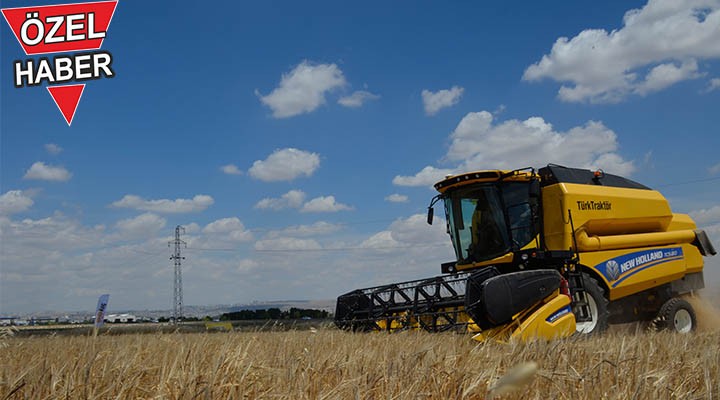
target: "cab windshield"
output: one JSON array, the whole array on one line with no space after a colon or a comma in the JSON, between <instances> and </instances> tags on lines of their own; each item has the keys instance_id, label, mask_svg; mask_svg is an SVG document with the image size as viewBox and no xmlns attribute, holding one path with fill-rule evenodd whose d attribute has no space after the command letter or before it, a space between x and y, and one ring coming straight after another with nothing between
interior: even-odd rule
<instances>
[{"instance_id":1,"label":"cab windshield","mask_svg":"<svg viewBox=\"0 0 720 400\"><path fill-rule=\"evenodd\" d=\"M510 251L522 248L535 238L537 232L534 214L536 199L530 199L528 182L512 182L508 183L476 185L471 187L457 189L444 198L449 232L459 261L463 263L485 261L502 255Z\"/></svg>"}]
</instances>

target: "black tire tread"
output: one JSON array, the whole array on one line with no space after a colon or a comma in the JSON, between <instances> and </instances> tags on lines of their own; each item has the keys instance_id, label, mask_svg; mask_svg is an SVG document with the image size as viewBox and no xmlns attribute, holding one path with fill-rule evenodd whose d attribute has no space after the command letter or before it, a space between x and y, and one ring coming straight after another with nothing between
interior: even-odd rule
<instances>
[{"instance_id":1,"label":"black tire tread","mask_svg":"<svg viewBox=\"0 0 720 400\"><path fill-rule=\"evenodd\" d=\"M583 280L585 288L584 288L587 294L593 297L598 309L598 321L595 327L591 332L585 333L579 333L582 335L596 335L605 332L608 328L610 313L608 308L609 306L609 301L605 295L605 291L595 278L592 277L588 274L583 272Z\"/></svg>"},{"instance_id":2,"label":"black tire tread","mask_svg":"<svg viewBox=\"0 0 720 400\"><path fill-rule=\"evenodd\" d=\"M661 307L656 318L652 320L651 327L658 331L666 330L675 331L674 322L674 315L678 310L683 309L687 310L691 317L692 324L691 331L695 331L697 327L697 318L694 310L690 303L683 299L678 297L674 297L664 303Z\"/></svg>"}]
</instances>

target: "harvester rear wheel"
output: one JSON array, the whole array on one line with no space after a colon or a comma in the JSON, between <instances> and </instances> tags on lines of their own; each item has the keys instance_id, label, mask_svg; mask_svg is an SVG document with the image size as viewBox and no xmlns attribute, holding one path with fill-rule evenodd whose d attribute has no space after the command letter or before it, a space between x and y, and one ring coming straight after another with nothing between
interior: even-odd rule
<instances>
[{"instance_id":1,"label":"harvester rear wheel","mask_svg":"<svg viewBox=\"0 0 720 400\"><path fill-rule=\"evenodd\" d=\"M688 333L695 330L697 325L696 319L696 315L693 308L686 300L676 297L669 300L662 305L657 316L652 323L657 331L667 330L679 333Z\"/></svg>"},{"instance_id":2,"label":"harvester rear wheel","mask_svg":"<svg viewBox=\"0 0 720 400\"><path fill-rule=\"evenodd\" d=\"M583 273L584 292L586 297L584 300L587 304L587 310L592 320L585 322L578 322L576 325L576 332L585 335L592 335L601 333L607 330L608 326L609 315L608 306L609 302L605 296L603 288L598 284L597 280L585 273ZM577 316L577 310L574 310Z\"/></svg>"}]
</instances>

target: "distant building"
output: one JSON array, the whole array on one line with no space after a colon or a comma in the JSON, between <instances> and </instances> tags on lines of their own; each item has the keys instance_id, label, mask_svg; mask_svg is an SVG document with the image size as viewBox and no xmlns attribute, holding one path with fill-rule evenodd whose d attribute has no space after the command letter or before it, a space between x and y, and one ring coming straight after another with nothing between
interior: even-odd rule
<instances>
[{"instance_id":1,"label":"distant building","mask_svg":"<svg viewBox=\"0 0 720 400\"><path fill-rule=\"evenodd\" d=\"M15 317L0 317L0 326L23 326L30 325L30 321L26 320L27 319L22 319Z\"/></svg>"},{"instance_id":2,"label":"distant building","mask_svg":"<svg viewBox=\"0 0 720 400\"><path fill-rule=\"evenodd\" d=\"M110 323L132 323L137 321L137 317L135 315L129 314L109 314L105 316L104 321Z\"/></svg>"}]
</instances>

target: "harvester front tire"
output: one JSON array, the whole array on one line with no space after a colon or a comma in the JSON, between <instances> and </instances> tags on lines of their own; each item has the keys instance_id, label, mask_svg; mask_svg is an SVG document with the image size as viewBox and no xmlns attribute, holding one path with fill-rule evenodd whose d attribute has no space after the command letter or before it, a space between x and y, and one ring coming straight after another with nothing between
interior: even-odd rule
<instances>
[{"instance_id":1,"label":"harvester front tire","mask_svg":"<svg viewBox=\"0 0 720 400\"><path fill-rule=\"evenodd\" d=\"M589 303L590 311L593 320L591 322L577 323L576 328L576 332L581 335L594 335L602 333L608 329L608 322L610 314L608 308L609 303L604 294L604 290L594 278L583 272L583 280L585 292L588 297L587 302Z\"/></svg>"},{"instance_id":2,"label":"harvester front tire","mask_svg":"<svg viewBox=\"0 0 720 400\"><path fill-rule=\"evenodd\" d=\"M684 334L696 330L697 324L696 319L696 315L693 308L686 300L676 297L669 300L662 305L657 316L652 322L655 329L658 331L666 330Z\"/></svg>"}]
</instances>

